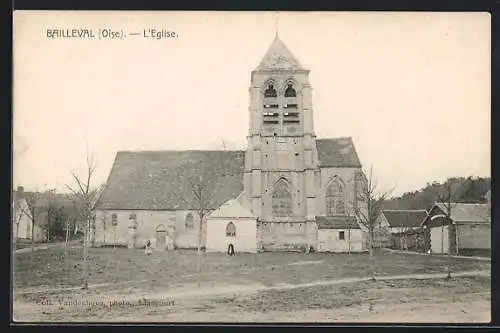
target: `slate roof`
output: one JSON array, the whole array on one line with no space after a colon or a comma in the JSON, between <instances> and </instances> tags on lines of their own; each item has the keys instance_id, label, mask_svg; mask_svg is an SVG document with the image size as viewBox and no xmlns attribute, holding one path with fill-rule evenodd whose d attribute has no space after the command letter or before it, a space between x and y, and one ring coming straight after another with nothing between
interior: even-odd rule
<instances>
[{"instance_id":1,"label":"slate roof","mask_svg":"<svg viewBox=\"0 0 500 333\"><path fill-rule=\"evenodd\" d=\"M195 201L188 180L203 174L211 179L209 183L222 187L210 205L209 209L215 209L230 199L237 197L243 190L243 174L245 151L211 151L194 150L190 151L122 151L117 153L113 166L104 189L96 205L96 209L151 210L167 210L194 209ZM322 139L316 140L319 162L320 167L361 167L351 138L337 138L335 139ZM225 175L219 174L224 169Z\"/></svg>"},{"instance_id":2,"label":"slate roof","mask_svg":"<svg viewBox=\"0 0 500 333\"><path fill-rule=\"evenodd\" d=\"M205 193L217 193L206 207L213 210L230 199L234 198L243 191L244 151L122 151L117 153L113 166L104 189L96 205L96 209L120 209L163 210L196 209L198 201L195 200L189 180L195 184L206 184L213 187ZM204 179L198 180L201 175Z\"/></svg>"},{"instance_id":3,"label":"slate roof","mask_svg":"<svg viewBox=\"0 0 500 333\"><path fill-rule=\"evenodd\" d=\"M316 216L316 220L318 229L361 229L355 217L343 216Z\"/></svg>"},{"instance_id":4,"label":"slate roof","mask_svg":"<svg viewBox=\"0 0 500 333\"><path fill-rule=\"evenodd\" d=\"M302 67L296 58L284 44L277 35L265 55L258 66L255 70L257 71L276 70L298 70L303 69Z\"/></svg>"},{"instance_id":5,"label":"slate roof","mask_svg":"<svg viewBox=\"0 0 500 333\"><path fill-rule=\"evenodd\" d=\"M474 222L491 223L491 212L490 208L488 204L464 203L451 203L451 219L455 222ZM435 204L441 211L446 212L447 204L443 203L437 203Z\"/></svg>"},{"instance_id":6,"label":"slate roof","mask_svg":"<svg viewBox=\"0 0 500 333\"><path fill-rule=\"evenodd\" d=\"M427 216L427 210L383 210L383 213L387 220L391 228L413 228L420 227L422 223Z\"/></svg>"},{"instance_id":7,"label":"slate roof","mask_svg":"<svg viewBox=\"0 0 500 333\"><path fill-rule=\"evenodd\" d=\"M344 138L322 139L316 139L316 146L318 155L319 165L321 167L361 167L361 165L351 137L342 137Z\"/></svg>"}]
</instances>

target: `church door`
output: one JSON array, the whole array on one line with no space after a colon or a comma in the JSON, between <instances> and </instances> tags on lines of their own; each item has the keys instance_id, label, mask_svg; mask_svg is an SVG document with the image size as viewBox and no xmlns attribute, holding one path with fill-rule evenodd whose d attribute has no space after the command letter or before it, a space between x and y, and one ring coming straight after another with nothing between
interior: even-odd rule
<instances>
[{"instance_id":1,"label":"church door","mask_svg":"<svg viewBox=\"0 0 500 333\"><path fill-rule=\"evenodd\" d=\"M161 225L157 227L156 232L156 247L159 248L163 248L165 247L166 237L166 233L165 229L163 225Z\"/></svg>"}]
</instances>

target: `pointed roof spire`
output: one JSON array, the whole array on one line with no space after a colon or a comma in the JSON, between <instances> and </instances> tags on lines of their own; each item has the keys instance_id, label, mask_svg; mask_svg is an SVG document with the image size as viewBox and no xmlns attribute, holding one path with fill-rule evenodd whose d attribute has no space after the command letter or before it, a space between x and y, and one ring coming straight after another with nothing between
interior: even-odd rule
<instances>
[{"instance_id":1,"label":"pointed roof spire","mask_svg":"<svg viewBox=\"0 0 500 333\"><path fill-rule=\"evenodd\" d=\"M261 61L259 65L256 69L256 71L265 70L296 70L303 69L302 67L296 58L279 38L277 28L276 31L276 35L272 43L264 57Z\"/></svg>"}]
</instances>

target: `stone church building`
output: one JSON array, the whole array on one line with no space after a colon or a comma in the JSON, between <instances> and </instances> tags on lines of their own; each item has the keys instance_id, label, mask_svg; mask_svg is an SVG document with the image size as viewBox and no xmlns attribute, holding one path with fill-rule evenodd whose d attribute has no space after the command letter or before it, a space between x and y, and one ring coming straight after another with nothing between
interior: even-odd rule
<instances>
[{"instance_id":1,"label":"stone church building","mask_svg":"<svg viewBox=\"0 0 500 333\"><path fill-rule=\"evenodd\" d=\"M358 195L366 178L351 138L316 138L313 119L312 87L309 82L309 71L302 66L277 35L258 67L251 73L248 141L246 151L122 151L117 154L105 188L96 206L95 245L121 245L131 247L142 247L149 239L157 249L197 248L201 210L203 217L201 242L207 251L226 251L229 245L237 251L317 250L339 252L365 250L367 232L353 215L353 206L364 207Z\"/></svg>"}]
</instances>

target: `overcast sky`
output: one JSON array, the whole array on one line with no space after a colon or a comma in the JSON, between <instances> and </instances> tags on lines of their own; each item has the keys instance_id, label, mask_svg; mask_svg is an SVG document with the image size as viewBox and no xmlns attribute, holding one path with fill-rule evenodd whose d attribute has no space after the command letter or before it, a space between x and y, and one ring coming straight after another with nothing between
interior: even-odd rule
<instances>
[{"instance_id":1,"label":"overcast sky","mask_svg":"<svg viewBox=\"0 0 500 333\"><path fill-rule=\"evenodd\" d=\"M65 184L71 182L70 169L83 174L87 145L94 154L98 165L95 183L106 181L117 150L156 150L219 149L223 138L234 149L244 149L248 132L248 116L250 73L260 62L275 36L276 14L272 12L223 13L71 12L16 12L14 20L14 186L23 185L28 189L65 188ZM288 13L279 14L278 27L280 37L305 68L310 69L310 81L313 88L314 127L318 138L352 136L363 167L372 167L382 189L395 188L393 195L416 190L433 181L442 181L451 176L490 176L490 16L485 13ZM169 29L180 34L176 39L147 39L140 36L130 36L122 40L48 39L45 31L49 29L81 28L110 28L128 33L150 28Z\"/></svg>"}]
</instances>

